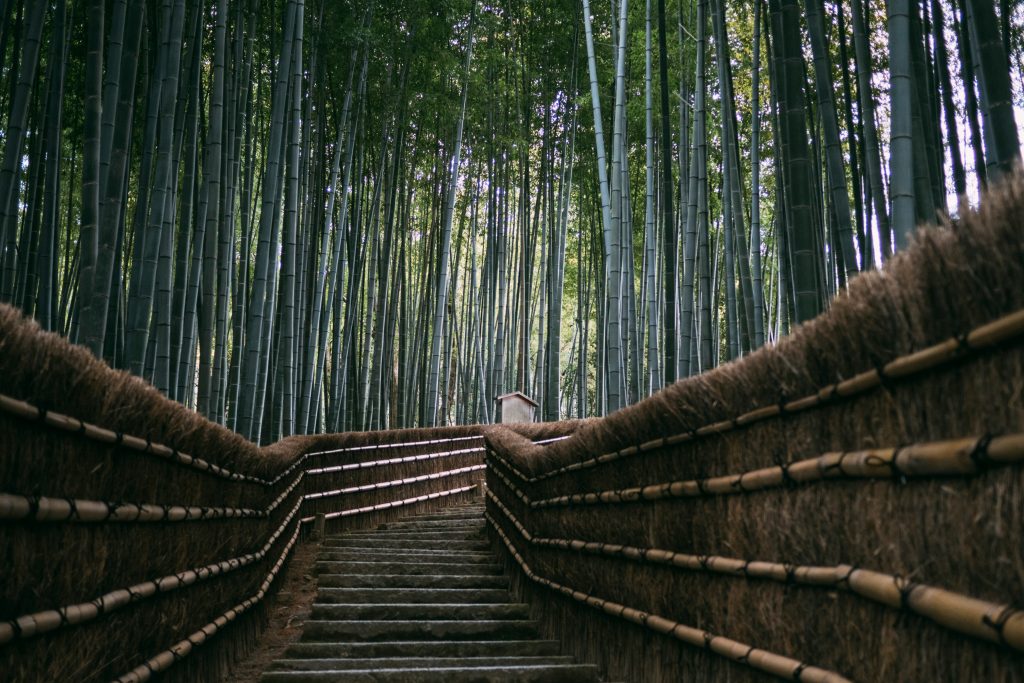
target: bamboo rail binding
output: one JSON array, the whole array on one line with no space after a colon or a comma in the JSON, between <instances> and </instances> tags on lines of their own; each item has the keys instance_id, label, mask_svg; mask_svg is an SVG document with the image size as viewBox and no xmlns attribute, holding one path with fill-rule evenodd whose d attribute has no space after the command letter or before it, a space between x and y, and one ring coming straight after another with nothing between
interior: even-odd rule
<instances>
[{"instance_id":1,"label":"bamboo rail binding","mask_svg":"<svg viewBox=\"0 0 1024 683\"><path fill-rule=\"evenodd\" d=\"M615 617L629 621L696 647L702 648L736 662L787 680L815 683L850 683L849 679L835 672L805 663L792 658L767 651L659 616L585 593L536 574L529 566L504 531L490 513L486 513L487 519L527 577L532 581Z\"/></svg>"},{"instance_id":2,"label":"bamboo rail binding","mask_svg":"<svg viewBox=\"0 0 1024 683\"><path fill-rule=\"evenodd\" d=\"M623 459L700 439L707 436L722 434L766 420L805 411L866 393L887 383L919 375L925 372L978 354L1024 335L1024 308L983 325L969 332L895 359L879 367L862 372L848 379L825 386L813 394L790 401L781 400L778 404L760 407L733 418L719 421L689 431L627 447L563 466L525 478L532 483L582 469L587 469Z\"/></svg>"},{"instance_id":3,"label":"bamboo rail binding","mask_svg":"<svg viewBox=\"0 0 1024 683\"><path fill-rule=\"evenodd\" d=\"M750 493L761 490L840 479L915 478L976 475L991 467L1024 463L1024 432L1000 436L982 436L922 443L906 446L843 452L829 452L815 457L760 469L702 479L682 480L616 489L568 494L550 498L534 500L520 491L517 495L532 508L564 507L574 505L607 505L671 499ZM491 450L491 458L515 476L517 472L506 459Z\"/></svg>"},{"instance_id":4,"label":"bamboo rail binding","mask_svg":"<svg viewBox=\"0 0 1024 683\"><path fill-rule=\"evenodd\" d=\"M508 508L493 491L487 490L488 497L529 544L629 560L634 562L667 565L677 569L716 573L738 578L761 579L834 589L841 589L895 609L900 609L922 616L959 633L1003 645L1024 652L1024 613L1008 603L996 604L944 589L912 581L903 577L844 564L833 566L807 566L761 560L746 560L714 555L695 555L654 548L644 548L573 539L535 537Z\"/></svg>"}]
</instances>

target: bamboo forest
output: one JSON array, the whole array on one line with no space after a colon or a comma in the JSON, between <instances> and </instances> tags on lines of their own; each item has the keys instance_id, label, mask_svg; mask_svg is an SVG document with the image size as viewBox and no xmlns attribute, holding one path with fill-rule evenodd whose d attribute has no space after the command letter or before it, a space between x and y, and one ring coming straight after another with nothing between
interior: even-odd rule
<instances>
[{"instance_id":1,"label":"bamboo forest","mask_svg":"<svg viewBox=\"0 0 1024 683\"><path fill-rule=\"evenodd\" d=\"M910 244L917 228L957 215L1017 165L1024 112L1024 5L1013 0L186 0L0 0L0 298L119 369L143 378L169 397L259 443L295 434L495 422L499 395L519 390L537 402L539 419L603 416L645 398L665 386L754 352L824 311L858 273L878 268Z\"/></svg>"}]
</instances>

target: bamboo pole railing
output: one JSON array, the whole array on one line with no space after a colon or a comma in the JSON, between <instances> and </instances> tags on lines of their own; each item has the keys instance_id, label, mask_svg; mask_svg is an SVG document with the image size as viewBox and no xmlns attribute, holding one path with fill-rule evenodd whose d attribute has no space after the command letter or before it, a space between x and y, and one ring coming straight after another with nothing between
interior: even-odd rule
<instances>
[{"instance_id":1,"label":"bamboo pole railing","mask_svg":"<svg viewBox=\"0 0 1024 683\"><path fill-rule=\"evenodd\" d=\"M485 452L485 446L445 451L439 452L361 462L307 469L306 475L318 475L395 465L421 461L451 457L468 454Z\"/></svg>"},{"instance_id":2,"label":"bamboo pole railing","mask_svg":"<svg viewBox=\"0 0 1024 683\"><path fill-rule=\"evenodd\" d=\"M307 455L314 456L372 450L397 449L411 447L429 446L473 440L481 440L484 438L481 434L461 437L453 437L404 442L377 444L371 444L356 446L352 446L311 452Z\"/></svg>"},{"instance_id":3,"label":"bamboo pole railing","mask_svg":"<svg viewBox=\"0 0 1024 683\"><path fill-rule=\"evenodd\" d=\"M265 598L270 586L282 568L286 558L298 540L301 529L301 525L296 525L295 531L261 585L260 589L252 596L228 610L211 622L171 647L155 655L131 671L116 679L117 683L141 683L150 679L154 675L168 668L187 656L228 624L259 603Z\"/></svg>"},{"instance_id":4,"label":"bamboo pole railing","mask_svg":"<svg viewBox=\"0 0 1024 683\"><path fill-rule=\"evenodd\" d=\"M268 487L276 485L312 457L339 453L423 446L483 439L482 435L382 444L365 445L305 453L271 480L234 471L145 438L107 429L80 419L42 408L0 393L0 411L29 421L34 421L59 430L78 434L91 440L155 456L195 470L234 482L243 482ZM377 466L407 461L402 459L392 459L388 461L377 461ZM482 447L464 452L483 451ZM311 474L320 474L326 472L316 471Z\"/></svg>"},{"instance_id":5,"label":"bamboo pole railing","mask_svg":"<svg viewBox=\"0 0 1024 683\"><path fill-rule=\"evenodd\" d=\"M300 473L292 483L263 510L246 508L212 507L100 501L60 497L40 497L15 494L0 493L0 521L29 520L37 522L185 522L227 519L260 519L269 517L285 500L304 478L304 473Z\"/></svg>"},{"instance_id":6,"label":"bamboo pole railing","mask_svg":"<svg viewBox=\"0 0 1024 683\"><path fill-rule=\"evenodd\" d=\"M1007 435L972 437L923 443L905 446L842 452L829 452L815 457L764 468L703 479L682 480L600 491L568 494L550 498L533 500L523 492L521 498L533 508L562 507L573 505L619 504L670 499L740 494L787 486L840 479L914 478L975 475L989 468L1021 463L1024 459L1024 432ZM492 450L491 457L514 475L516 471L510 463Z\"/></svg>"},{"instance_id":7,"label":"bamboo pole railing","mask_svg":"<svg viewBox=\"0 0 1024 683\"><path fill-rule=\"evenodd\" d=\"M270 481L254 476L233 471L200 458L184 453L165 445L153 442L149 439L110 430L54 411L50 411L0 393L0 411L31 421L37 421L48 426L62 431L76 433L91 440L155 456L192 469L234 482L250 483L265 486L272 485Z\"/></svg>"},{"instance_id":8,"label":"bamboo pole railing","mask_svg":"<svg viewBox=\"0 0 1024 683\"><path fill-rule=\"evenodd\" d=\"M257 594L232 608L202 629L123 676L121 680L145 680L173 664L212 635L262 600L292 547L297 542L302 526L313 521L316 517L298 517L302 505L308 501L384 489L469 474L486 468L483 463L434 473L299 496L290 512L258 551L111 591L92 600L27 614L0 623L0 645L56 630L62 627L80 625L144 599L223 576L262 560L290 525L295 525L295 532ZM348 464L342 466L301 470L280 494L264 509L113 502L62 497L28 496L0 492L0 520L44 522L186 522L203 520L267 518L290 496L308 475L395 465L483 452L483 446ZM314 456L395 448L422 447L481 439L479 435L345 448L303 454L271 480L243 474L137 436L112 431L75 418L39 408L0 394L0 411L90 439L155 456L197 471L230 481L274 487ZM432 500L474 490L477 483L439 492L363 507L336 511L325 515L330 519L353 516Z\"/></svg>"},{"instance_id":9,"label":"bamboo pole railing","mask_svg":"<svg viewBox=\"0 0 1024 683\"><path fill-rule=\"evenodd\" d=\"M305 501L316 500L389 488L421 482L456 476L486 469L485 464L481 464L433 473L384 482L380 482L308 494L304 497Z\"/></svg>"},{"instance_id":10,"label":"bamboo pole railing","mask_svg":"<svg viewBox=\"0 0 1024 683\"><path fill-rule=\"evenodd\" d=\"M24 496L16 494L0 493L0 521L27 520L38 522L184 522L229 519L249 519L269 517L303 479L307 472L302 472L265 510L243 508L211 507L98 501L72 498ZM485 465L481 464L424 475L321 492L310 493L302 497L304 501L320 499L389 488L455 476L485 469Z\"/></svg>"},{"instance_id":11,"label":"bamboo pole railing","mask_svg":"<svg viewBox=\"0 0 1024 683\"><path fill-rule=\"evenodd\" d=\"M1024 613L1009 603L997 604L945 589L916 582L903 577L844 564L832 566L810 566L759 560L746 560L715 555L695 555L654 548L644 548L575 539L535 537L496 495L488 489L487 496L527 542L533 545L622 559L640 563L666 565L678 569L715 573L740 578L751 578L843 590L891 608L904 610L929 619L953 631L976 638L1005 645L1019 651L1024 650Z\"/></svg>"},{"instance_id":12,"label":"bamboo pole railing","mask_svg":"<svg viewBox=\"0 0 1024 683\"><path fill-rule=\"evenodd\" d=\"M470 491L478 487L474 484L444 491L425 494L420 496L363 507L355 509L339 511L325 514L324 519L333 519L340 518L404 506ZM301 523L306 524L315 522L316 516L302 517Z\"/></svg>"},{"instance_id":13,"label":"bamboo pole railing","mask_svg":"<svg viewBox=\"0 0 1024 683\"><path fill-rule=\"evenodd\" d=\"M620 449L549 470L527 478L531 483L678 445L713 435L719 435L763 421L820 407L842 400L862 395L887 383L909 378L978 354L1024 335L1024 308L967 332L916 352L899 357L879 367L862 372L850 378L823 387L816 392L804 397L754 409L731 419L722 420L680 433Z\"/></svg>"},{"instance_id":14,"label":"bamboo pole railing","mask_svg":"<svg viewBox=\"0 0 1024 683\"><path fill-rule=\"evenodd\" d=\"M802 662L793 658L763 650L729 638L608 600L603 599L556 582L534 572L519 552L512 541L493 517L487 512L486 518L518 564L526 577L532 581L614 617L620 618L696 647L702 648L736 662L783 679L808 683L850 683L848 679L836 672Z\"/></svg>"},{"instance_id":15,"label":"bamboo pole railing","mask_svg":"<svg viewBox=\"0 0 1024 683\"><path fill-rule=\"evenodd\" d=\"M15 639L24 639L52 631L62 627L82 624L131 604L168 592L214 578L220 577L262 560L298 514L302 501L298 500L287 516L258 551L196 568L189 569L107 593L90 601L32 613L4 622L0 622L0 646Z\"/></svg>"}]
</instances>

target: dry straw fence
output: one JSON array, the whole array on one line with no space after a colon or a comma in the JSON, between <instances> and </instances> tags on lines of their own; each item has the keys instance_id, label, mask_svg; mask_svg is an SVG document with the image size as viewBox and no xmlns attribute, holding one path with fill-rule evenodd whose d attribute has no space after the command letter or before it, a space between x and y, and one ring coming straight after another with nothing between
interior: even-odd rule
<instances>
[{"instance_id":1,"label":"dry straw fence","mask_svg":"<svg viewBox=\"0 0 1024 683\"><path fill-rule=\"evenodd\" d=\"M488 518L521 590L550 634L567 636L579 657L603 664L611 681L760 680L768 676L805 681L1021 681L1024 675L1024 347L1024 184L1017 180L958 222L920 233L916 247L892 261L883 271L860 277L826 314L770 349L675 386L552 445L539 446L511 431L488 432Z\"/></svg>"},{"instance_id":2,"label":"dry straw fence","mask_svg":"<svg viewBox=\"0 0 1024 683\"><path fill-rule=\"evenodd\" d=\"M1015 602L1024 594L1024 244L1024 183L1016 181L959 222L930 230L883 271L858 278L829 312L772 348L675 386L606 420L506 428L475 427L294 437L262 449L174 404L134 377L113 370L5 307L0 307L0 678L14 680L145 680L158 673L171 680L216 680L252 647L290 551L318 526L355 528L482 494L483 476L494 537L544 628L616 678L637 681L790 679L807 681L1024 680L1024 614Z\"/></svg>"},{"instance_id":3,"label":"dry straw fence","mask_svg":"<svg viewBox=\"0 0 1024 683\"><path fill-rule=\"evenodd\" d=\"M137 379L111 370L82 350L40 330L13 309L0 306L0 680L144 681L159 673L172 680L219 680L231 663L251 650L280 575L296 543L311 537L321 515L327 529L366 527L401 515L481 496L484 444L480 427L295 437L262 449L174 404ZM524 427L524 435L542 442L571 432L574 422Z\"/></svg>"}]
</instances>

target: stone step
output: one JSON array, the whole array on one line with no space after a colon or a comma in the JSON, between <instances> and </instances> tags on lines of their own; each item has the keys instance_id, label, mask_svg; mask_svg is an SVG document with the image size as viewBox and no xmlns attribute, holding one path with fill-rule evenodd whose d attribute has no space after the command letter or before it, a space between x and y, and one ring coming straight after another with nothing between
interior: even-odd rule
<instances>
[{"instance_id":1,"label":"stone step","mask_svg":"<svg viewBox=\"0 0 1024 683\"><path fill-rule=\"evenodd\" d=\"M353 539L382 539L419 541L452 540L481 540L484 536L483 527L463 530L456 529L432 530L385 530L350 532L334 538Z\"/></svg>"},{"instance_id":2,"label":"stone step","mask_svg":"<svg viewBox=\"0 0 1024 683\"><path fill-rule=\"evenodd\" d=\"M458 520L471 521L484 520L484 509L482 508L478 511L461 511L445 513L430 513L409 518L409 521L453 521Z\"/></svg>"},{"instance_id":3,"label":"stone step","mask_svg":"<svg viewBox=\"0 0 1024 683\"><path fill-rule=\"evenodd\" d=\"M321 546L326 549L351 548L355 547L379 549L403 549L424 551L429 550L465 550L481 552L486 551L491 547L487 540L453 540L439 539L413 540L391 539L386 536L378 536L363 538L326 538Z\"/></svg>"},{"instance_id":4,"label":"stone step","mask_svg":"<svg viewBox=\"0 0 1024 683\"><path fill-rule=\"evenodd\" d=\"M381 681L391 683L597 683L597 668L589 665L565 664L567 665L464 667L425 669L382 669L339 671L274 671L265 673L261 679L262 683L375 683Z\"/></svg>"},{"instance_id":5,"label":"stone step","mask_svg":"<svg viewBox=\"0 0 1024 683\"><path fill-rule=\"evenodd\" d=\"M475 621L437 620L396 621L392 620L341 620L337 621L314 620L305 622L302 640L309 642L322 642L327 640L368 641L415 640L519 640L537 637L537 622L529 620L479 620Z\"/></svg>"},{"instance_id":6,"label":"stone step","mask_svg":"<svg viewBox=\"0 0 1024 683\"><path fill-rule=\"evenodd\" d=\"M395 574L443 574L447 573L465 575L499 575L503 573L502 565L496 564L487 564L481 563L471 564L433 562L412 562L390 561L363 562L359 561L335 561L327 560L317 562L316 566L318 573L331 574L365 574L372 573Z\"/></svg>"},{"instance_id":7,"label":"stone step","mask_svg":"<svg viewBox=\"0 0 1024 683\"><path fill-rule=\"evenodd\" d=\"M417 551L409 549L405 549L385 551L373 548L338 548L327 550L320 550L319 561L417 561L451 563L494 563L496 557L491 553L487 552L432 550Z\"/></svg>"},{"instance_id":8,"label":"stone step","mask_svg":"<svg viewBox=\"0 0 1024 683\"><path fill-rule=\"evenodd\" d=\"M508 588L508 580L506 576L452 575L358 574L320 574L319 579L319 586L329 588L466 588Z\"/></svg>"},{"instance_id":9,"label":"stone step","mask_svg":"<svg viewBox=\"0 0 1024 683\"><path fill-rule=\"evenodd\" d=\"M398 657L376 658L324 658L302 659L298 658L280 659L272 663L270 669L277 671L312 671L364 669L382 668L389 669L475 667L486 666L531 666L574 663L573 658L566 656L516 656L484 657Z\"/></svg>"},{"instance_id":10,"label":"stone step","mask_svg":"<svg viewBox=\"0 0 1024 683\"><path fill-rule=\"evenodd\" d=\"M312 607L310 620L354 620L369 619L382 621L387 620L528 620L530 615L529 605L518 603L466 604L424 603L371 603L335 604L315 603Z\"/></svg>"},{"instance_id":11,"label":"stone step","mask_svg":"<svg viewBox=\"0 0 1024 683\"><path fill-rule=\"evenodd\" d=\"M559 653L559 642L550 640L514 640L496 641L466 640L462 641L407 641L373 642L301 642L290 645L285 652L286 657L306 659L327 659L350 658L356 659L385 658L428 658L504 657L517 656L553 656Z\"/></svg>"},{"instance_id":12,"label":"stone step","mask_svg":"<svg viewBox=\"0 0 1024 683\"><path fill-rule=\"evenodd\" d=\"M412 521L416 518L410 518L410 521L392 522L380 524L377 529L381 531L414 530L460 529L484 529L486 526L486 521L482 519L478 520L451 521L447 520L438 520Z\"/></svg>"},{"instance_id":13,"label":"stone step","mask_svg":"<svg viewBox=\"0 0 1024 683\"><path fill-rule=\"evenodd\" d=\"M322 587L318 590L316 601L321 604L376 604L390 602L407 604L412 603L434 604L445 603L482 604L503 603L509 600L508 591L504 588L469 588L465 589L447 588L334 588Z\"/></svg>"}]
</instances>

